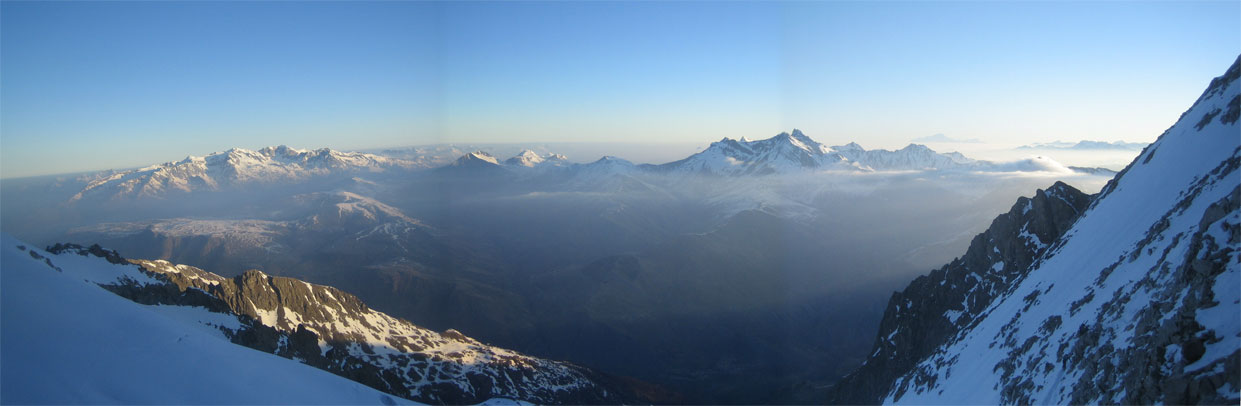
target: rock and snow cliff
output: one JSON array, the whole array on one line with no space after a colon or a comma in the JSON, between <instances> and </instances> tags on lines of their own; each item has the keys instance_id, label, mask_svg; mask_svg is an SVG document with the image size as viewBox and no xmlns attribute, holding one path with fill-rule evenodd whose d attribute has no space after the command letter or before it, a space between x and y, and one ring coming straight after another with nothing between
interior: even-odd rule
<instances>
[{"instance_id":1,"label":"rock and snow cliff","mask_svg":"<svg viewBox=\"0 0 1241 406\"><path fill-rule=\"evenodd\" d=\"M1015 281L1024 276L1032 262L1069 228L1091 201L1091 197L1063 183L1058 182L1048 189L1037 191L1033 198L1020 197L1007 214L997 217L986 231L974 237L966 253L943 267L915 280L901 292L894 293L889 301L871 354L864 365L838 383L830 393L829 403L844 404L871 404L880 401L878 397L900 376L958 332L972 324L979 313L985 309Z\"/></svg>"},{"instance_id":2,"label":"rock and snow cliff","mask_svg":"<svg viewBox=\"0 0 1241 406\"><path fill-rule=\"evenodd\" d=\"M429 403L471 404L499 397L541 403L617 403L635 400L603 383L612 379L575 365L531 357L481 343L453 330L437 333L371 309L354 296L331 287L251 271L229 279L196 268L162 261L127 260L102 248L59 244L44 252L6 237L4 243L5 379L6 399L34 401L47 398L9 389L24 381L26 357L9 357L27 350L15 346L36 339L25 335L29 326L57 325L73 331L76 319L63 320L60 313L44 314L40 304L22 302L28 296L9 293L26 287L25 278L47 279L44 274L95 285L136 303L108 299L105 309L85 308L77 310L107 319L124 319L156 313L180 322L151 331L144 325L124 327L128 335L181 334L176 342L193 339L193 347L162 346L110 367L123 368L159 364L186 357L162 351L196 351L197 344L228 353L250 353L237 344L301 362L395 396L391 397L360 387L327 394L320 393L350 384L325 383L305 393L321 396L304 398L305 403L377 403L383 397L389 403L404 398ZM130 389L104 390L112 401L201 402L219 398L190 392L165 399L129 394ZM44 286L40 296L70 303L56 307L72 314L74 306L91 307L75 294L83 287ZM209 376L207 381L228 380L227 369L250 370L250 362L262 366L280 359L256 353L247 357L229 355L230 365L218 365L222 376ZM92 387L114 385L106 377L83 373L74 376L83 393L68 393L64 401L93 401ZM122 336L114 342L97 343L98 352L129 351ZM91 366L112 355L85 353L71 363ZM254 403L267 403L289 385L274 385L270 393L253 394ZM343 381L308 367L307 382ZM260 385L242 392L264 392L263 380L233 385ZM174 375L189 364L166 367ZM301 402L299 395L278 402ZM350 396L373 396L362 401ZM52 379L43 386L58 384Z\"/></svg>"},{"instance_id":3,"label":"rock and snow cliff","mask_svg":"<svg viewBox=\"0 0 1241 406\"><path fill-rule=\"evenodd\" d=\"M1053 224L1073 225L1058 236L1030 231L1047 248L1016 253L1028 264L985 290L993 300L976 301L966 294L962 305L944 304L961 298L960 280L983 280L991 276L984 263L968 268L956 268L957 263L977 260L975 246L961 260L916 281L892 299L870 360L831 391L830 401L845 403L976 404L1087 403L1151 404L1236 403L1241 399L1241 289L1241 171L1241 140L1237 123L1241 113L1241 57L1224 75L1213 80L1202 96L1180 119L1100 192L1080 216L1050 213ZM1017 264L1012 258L988 258L998 271ZM920 345L908 337L924 340Z\"/></svg>"}]
</instances>

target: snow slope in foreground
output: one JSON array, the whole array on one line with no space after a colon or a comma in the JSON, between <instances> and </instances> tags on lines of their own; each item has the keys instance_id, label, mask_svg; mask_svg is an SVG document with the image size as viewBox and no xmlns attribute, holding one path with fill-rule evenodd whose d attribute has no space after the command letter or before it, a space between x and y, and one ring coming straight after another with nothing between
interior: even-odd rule
<instances>
[{"instance_id":1,"label":"snow slope in foreground","mask_svg":"<svg viewBox=\"0 0 1241 406\"><path fill-rule=\"evenodd\" d=\"M194 308L141 306L105 290L86 280L101 275L115 275L117 271L100 268L117 267L94 258L54 256L24 244L7 235L0 237L0 377L0 404L19 404L410 404L404 400L300 363L234 344L200 321L221 315Z\"/></svg>"}]
</instances>

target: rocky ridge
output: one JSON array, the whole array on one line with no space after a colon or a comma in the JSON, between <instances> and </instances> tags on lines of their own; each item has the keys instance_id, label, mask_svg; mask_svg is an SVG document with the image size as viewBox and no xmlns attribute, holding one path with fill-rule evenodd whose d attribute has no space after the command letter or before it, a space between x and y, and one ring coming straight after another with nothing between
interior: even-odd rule
<instances>
[{"instance_id":1,"label":"rocky ridge","mask_svg":"<svg viewBox=\"0 0 1241 406\"><path fill-rule=\"evenodd\" d=\"M1024 276L1038 257L1071 226L1091 202L1092 197L1062 182L1058 182L1045 190L1038 190L1032 198L1020 197L1008 212L997 217L986 231L975 236L965 254L939 269L917 278L902 291L894 293L888 303L871 353L863 365L840 381L829 391L828 404L876 404L895 380L958 332L973 324L978 314L989 306L1010 284Z\"/></svg>"},{"instance_id":2,"label":"rocky ridge","mask_svg":"<svg viewBox=\"0 0 1241 406\"><path fill-rule=\"evenodd\" d=\"M193 267L161 261L127 260L113 251L70 244L57 244L47 250L57 256L70 255L93 256L127 267L123 276L96 283L117 294L141 304L199 307L236 317L239 327L211 324L235 343L291 359L337 374L387 393L426 403L470 404L493 398L506 398L538 403L619 403L641 401L627 394L614 379L572 364L535 358L480 343L452 329L437 333L373 310L354 296L328 286L316 285L290 278L271 276L252 270L230 279ZM55 257L46 259L52 267Z\"/></svg>"}]
</instances>

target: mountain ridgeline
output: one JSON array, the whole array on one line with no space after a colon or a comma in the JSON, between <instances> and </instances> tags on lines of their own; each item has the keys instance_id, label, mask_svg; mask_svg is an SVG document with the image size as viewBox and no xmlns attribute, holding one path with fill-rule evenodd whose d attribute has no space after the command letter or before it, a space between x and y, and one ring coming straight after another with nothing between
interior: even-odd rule
<instances>
[{"instance_id":1,"label":"mountain ridgeline","mask_svg":"<svg viewBox=\"0 0 1241 406\"><path fill-rule=\"evenodd\" d=\"M626 382L572 364L536 358L483 344L452 329L437 333L373 310L355 296L328 286L316 285L285 277L269 276L253 269L230 279L190 266L172 264L166 261L126 260L114 251L68 244L49 246L47 262L50 268L64 256L93 257L124 269L122 277L96 282L101 287L139 304L202 308L237 320L231 326L212 324L232 342L307 364L396 396L430 404L474 404L498 397L539 403L612 404L650 401L635 394Z\"/></svg>"},{"instance_id":2,"label":"mountain ridgeline","mask_svg":"<svg viewBox=\"0 0 1241 406\"><path fill-rule=\"evenodd\" d=\"M834 170L856 172L915 170L963 170L996 172L1027 171L1091 172L1105 169L1068 167L1043 157L1003 163L972 159L956 152L940 153L918 143L898 150L867 150L855 143L828 147L795 129L764 140L724 139L684 159L663 164L636 164L619 158L606 156L590 163L572 163L565 156L552 153L541 155L527 149L508 159L501 159L482 151L466 153L449 164L432 168L438 173L472 176L524 175L554 173L560 176L660 173L729 176L784 174L797 172ZM334 151L329 149L301 150L281 145L252 151L240 148L127 171L108 171L80 177L84 185L71 197L71 201L99 201L165 198L193 192L226 190L251 186L271 187L275 185L362 175L402 175L430 168L428 162L440 162L444 159L387 157L374 154Z\"/></svg>"},{"instance_id":3,"label":"mountain ridgeline","mask_svg":"<svg viewBox=\"0 0 1241 406\"><path fill-rule=\"evenodd\" d=\"M1221 76L1213 80L1189 110L1091 200L1059 184L996 219L989 231L976 237L966 255L910 284L892 297L867 362L833 386L827 399L830 403L985 404L1237 404L1241 396L1241 249L1241 148L1237 123L1241 108L1241 57Z\"/></svg>"},{"instance_id":4,"label":"mountain ridgeline","mask_svg":"<svg viewBox=\"0 0 1241 406\"><path fill-rule=\"evenodd\" d=\"M996 218L988 229L974 238L965 254L939 269L917 278L902 291L893 294L887 305L872 352L863 365L835 385L829 395L828 402L835 404L875 404L895 380L952 337L975 322L976 317L1014 282L1022 278L1034 261L1073 224L1090 203L1091 197L1066 184L1058 182L1046 190L1038 190L1032 198L1021 197L1008 212Z\"/></svg>"},{"instance_id":5,"label":"mountain ridgeline","mask_svg":"<svg viewBox=\"0 0 1241 406\"><path fill-rule=\"evenodd\" d=\"M88 200L93 197L105 200L150 197L165 197L170 194L191 192L201 190L216 190L252 183L271 185L302 181L312 178L342 173L378 171L413 167L412 163L363 153L334 151L326 148L311 151L280 146L268 147L254 151L236 148L202 157L188 157L180 161L164 163L130 171L105 172L89 176L83 189L72 197L71 201Z\"/></svg>"}]
</instances>

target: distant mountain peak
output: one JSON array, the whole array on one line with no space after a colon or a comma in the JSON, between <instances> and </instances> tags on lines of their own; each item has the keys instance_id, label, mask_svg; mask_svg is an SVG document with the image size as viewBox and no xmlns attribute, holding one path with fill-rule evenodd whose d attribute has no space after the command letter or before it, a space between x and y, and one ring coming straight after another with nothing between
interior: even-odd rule
<instances>
[{"instance_id":1,"label":"distant mountain peak","mask_svg":"<svg viewBox=\"0 0 1241 406\"><path fill-rule=\"evenodd\" d=\"M777 140L790 143L798 148L811 153L822 153L821 145L797 129L793 129L791 133L787 132L783 132L772 138L771 140Z\"/></svg>"},{"instance_id":2,"label":"distant mountain peak","mask_svg":"<svg viewBox=\"0 0 1241 406\"><path fill-rule=\"evenodd\" d=\"M330 192L321 192L299 195L294 197L298 202L311 203L318 208L317 212L304 221L313 225L326 226L362 225L367 226L392 222L420 226L421 222L406 215L400 210L372 198L348 191L339 190Z\"/></svg>"},{"instance_id":3,"label":"distant mountain peak","mask_svg":"<svg viewBox=\"0 0 1241 406\"><path fill-rule=\"evenodd\" d=\"M286 155L286 156L291 155L303 154L309 151L305 150L297 149L281 144L283 145L265 147L257 151L261 154L269 156ZM332 153L330 149L324 148L328 153Z\"/></svg>"},{"instance_id":4,"label":"distant mountain peak","mask_svg":"<svg viewBox=\"0 0 1241 406\"><path fill-rule=\"evenodd\" d=\"M511 165L529 167L535 166L545 161L545 159L532 150L524 149L521 152L505 161L506 164Z\"/></svg>"},{"instance_id":5,"label":"distant mountain peak","mask_svg":"<svg viewBox=\"0 0 1241 406\"><path fill-rule=\"evenodd\" d=\"M631 167L635 165L631 162L622 158L617 157L608 155L609 156L604 156L597 160L591 163L590 165L617 165Z\"/></svg>"},{"instance_id":6,"label":"distant mountain peak","mask_svg":"<svg viewBox=\"0 0 1241 406\"><path fill-rule=\"evenodd\" d=\"M486 152L479 150L481 151L475 151L464 155L456 161L455 165L467 165L484 164L499 165L498 159Z\"/></svg>"},{"instance_id":7,"label":"distant mountain peak","mask_svg":"<svg viewBox=\"0 0 1241 406\"><path fill-rule=\"evenodd\" d=\"M850 143L840 146L831 147L835 150L840 151L866 151L863 147L855 142L848 142Z\"/></svg>"}]
</instances>

